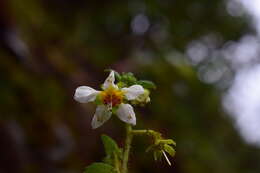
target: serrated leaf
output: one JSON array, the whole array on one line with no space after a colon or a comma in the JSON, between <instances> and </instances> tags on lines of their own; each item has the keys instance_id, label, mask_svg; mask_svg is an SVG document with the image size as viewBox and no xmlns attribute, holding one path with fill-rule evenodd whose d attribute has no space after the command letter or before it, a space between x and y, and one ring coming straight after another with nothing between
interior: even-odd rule
<instances>
[{"instance_id":1,"label":"serrated leaf","mask_svg":"<svg viewBox=\"0 0 260 173\"><path fill-rule=\"evenodd\" d=\"M170 156L174 157L175 153L175 151L173 147L167 144L165 144L164 147L164 151L166 151Z\"/></svg>"},{"instance_id":2,"label":"serrated leaf","mask_svg":"<svg viewBox=\"0 0 260 173\"><path fill-rule=\"evenodd\" d=\"M101 138L105 149L106 155L108 155L112 156L113 154L113 152L118 153L120 152L120 150L117 144L113 139L106 135L102 135Z\"/></svg>"},{"instance_id":3,"label":"serrated leaf","mask_svg":"<svg viewBox=\"0 0 260 173\"><path fill-rule=\"evenodd\" d=\"M143 86L144 88L149 89L156 89L156 85L151 81L145 80L140 80L136 83Z\"/></svg>"},{"instance_id":4,"label":"serrated leaf","mask_svg":"<svg viewBox=\"0 0 260 173\"><path fill-rule=\"evenodd\" d=\"M116 172L113 166L109 165L110 164L100 163L94 163L89 166L85 168L84 173L116 173Z\"/></svg>"}]
</instances>

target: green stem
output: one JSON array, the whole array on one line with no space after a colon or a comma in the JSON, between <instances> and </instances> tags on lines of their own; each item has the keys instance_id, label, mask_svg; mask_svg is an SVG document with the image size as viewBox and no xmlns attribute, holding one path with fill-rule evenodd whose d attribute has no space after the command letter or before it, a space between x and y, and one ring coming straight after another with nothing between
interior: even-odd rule
<instances>
[{"instance_id":1,"label":"green stem","mask_svg":"<svg viewBox=\"0 0 260 173\"><path fill-rule=\"evenodd\" d=\"M153 139L155 144L157 144L161 141L162 141L161 133L157 132L153 130L133 130L130 132L134 135L145 135L149 137L152 137Z\"/></svg>"},{"instance_id":2,"label":"green stem","mask_svg":"<svg viewBox=\"0 0 260 173\"><path fill-rule=\"evenodd\" d=\"M153 130L132 130L132 134L135 135L145 135L152 136L156 133L158 133Z\"/></svg>"},{"instance_id":3,"label":"green stem","mask_svg":"<svg viewBox=\"0 0 260 173\"><path fill-rule=\"evenodd\" d=\"M132 128L131 125L127 124L126 125L126 136L125 145L123 157L122 172L123 173L127 173L128 169L127 165L128 165L129 156L132 140L133 136L132 132Z\"/></svg>"},{"instance_id":4,"label":"green stem","mask_svg":"<svg viewBox=\"0 0 260 173\"><path fill-rule=\"evenodd\" d=\"M114 166L117 173L120 173L119 161L118 158L117 153L116 155L114 151L113 153L114 157Z\"/></svg>"}]
</instances>

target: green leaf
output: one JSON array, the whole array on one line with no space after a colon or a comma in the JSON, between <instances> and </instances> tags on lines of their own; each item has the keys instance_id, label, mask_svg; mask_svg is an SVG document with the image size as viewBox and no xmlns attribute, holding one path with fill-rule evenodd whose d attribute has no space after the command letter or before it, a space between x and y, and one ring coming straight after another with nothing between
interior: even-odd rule
<instances>
[{"instance_id":1,"label":"green leaf","mask_svg":"<svg viewBox=\"0 0 260 173\"><path fill-rule=\"evenodd\" d=\"M143 86L144 88L149 89L156 89L156 85L151 81L145 80L140 80L136 83Z\"/></svg>"},{"instance_id":2,"label":"green leaf","mask_svg":"<svg viewBox=\"0 0 260 173\"><path fill-rule=\"evenodd\" d=\"M116 84L119 88L127 87L127 85L123 82L121 81Z\"/></svg>"},{"instance_id":3,"label":"green leaf","mask_svg":"<svg viewBox=\"0 0 260 173\"><path fill-rule=\"evenodd\" d=\"M172 145L176 146L176 142L171 139L162 139L164 140L159 140L162 142L166 144Z\"/></svg>"},{"instance_id":4,"label":"green leaf","mask_svg":"<svg viewBox=\"0 0 260 173\"><path fill-rule=\"evenodd\" d=\"M112 156L108 155L107 156L103 158L102 162L106 163L113 166L114 162L114 159L110 157Z\"/></svg>"},{"instance_id":5,"label":"green leaf","mask_svg":"<svg viewBox=\"0 0 260 173\"><path fill-rule=\"evenodd\" d=\"M126 84L128 85L126 86L129 86L135 84L136 84L137 80L133 74L134 73L129 72L127 73L123 73L121 76L121 80L120 81Z\"/></svg>"},{"instance_id":6,"label":"green leaf","mask_svg":"<svg viewBox=\"0 0 260 173\"><path fill-rule=\"evenodd\" d=\"M106 154L112 156L113 154L113 152L118 153L120 153L120 150L117 144L113 139L106 135L102 135L101 137L105 150Z\"/></svg>"},{"instance_id":7,"label":"green leaf","mask_svg":"<svg viewBox=\"0 0 260 173\"><path fill-rule=\"evenodd\" d=\"M175 153L175 151L173 147L167 144L164 145L164 149L170 156L174 157Z\"/></svg>"},{"instance_id":8,"label":"green leaf","mask_svg":"<svg viewBox=\"0 0 260 173\"><path fill-rule=\"evenodd\" d=\"M161 161L162 159L162 152L160 151L154 151L153 156L154 154L154 160L157 161Z\"/></svg>"},{"instance_id":9,"label":"green leaf","mask_svg":"<svg viewBox=\"0 0 260 173\"><path fill-rule=\"evenodd\" d=\"M89 166L85 168L84 173L116 173L116 172L113 166L109 165L110 164L100 163L94 163Z\"/></svg>"},{"instance_id":10,"label":"green leaf","mask_svg":"<svg viewBox=\"0 0 260 173\"><path fill-rule=\"evenodd\" d=\"M158 160L158 152L155 151L153 154L155 162L156 161Z\"/></svg>"},{"instance_id":11,"label":"green leaf","mask_svg":"<svg viewBox=\"0 0 260 173\"><path fill-rule=\"evenodd\" d=\"M145 152L149 152L153 150L154 146L155 145L150 145L146 150Z\"/></svg>"},{"instance_id":12,"label":"green leaf","mask_svg":"<svg viewBox=\"0 0 260 173\"><path fill-rule=\"evenodd\" d=\"M121 76L118 72L114 71L115 75L115 79L118 81L122 80L121 79Z\"/></svg>"}]
</instances>

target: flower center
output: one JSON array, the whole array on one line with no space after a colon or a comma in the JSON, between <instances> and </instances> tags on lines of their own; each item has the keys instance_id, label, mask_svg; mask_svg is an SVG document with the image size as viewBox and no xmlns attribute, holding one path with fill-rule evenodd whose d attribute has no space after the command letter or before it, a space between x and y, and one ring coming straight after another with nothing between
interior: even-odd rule
<instances>
[{"instance_id":1,"label":"flower center","mask_svg":"<svg viewBox=\"0 0 260 173\"><path fill-rule=\"evenodd\" d=\"M112 106L113 107L119 105L121 102L122 104L123 98L123 92L113 87L109 87L109 88L103 91L101 91L101 99L103 103L103 104Z\"/></svg>"}]
</instances>

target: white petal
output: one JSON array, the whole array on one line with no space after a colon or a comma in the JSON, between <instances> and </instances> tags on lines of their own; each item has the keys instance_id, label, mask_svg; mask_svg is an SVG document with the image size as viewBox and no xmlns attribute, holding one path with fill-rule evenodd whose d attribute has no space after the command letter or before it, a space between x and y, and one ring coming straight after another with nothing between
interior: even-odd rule
<instances>
[{"instance_id":1,"label":"white petal","mask_svg":"<svg viewBox=\"0 0 260 173\"><path fill-rule=\"evenodd\" d=\"M79 102L81 103L85 103L90 102L95 100L97 95L100 92L90 87L86 86L81 86L77 88L74 95L74 99Z\"/></svg>"},{"instance_id":2,"label":"white petal","mask_svg":"<svg viewBox=\"0 0 260 173\"><path fill-rule=\"evenodd\" d=\"M140 85L133 85L128 88L122 88L122 91L125 91L125 95L128 100L133 100L135 99L142 94L144 94L144 90L145 91L143 87Z\"/></svg>"},{"instance_id":3,"label":"white petal","mask_svg":"<svg viewBox=\"0 0 260 173\"><path fill-rule=\"evenodd\" d=\"M127 123L134 125L136 125L136 119L135 114L133 108L130 104L120 104L118 109L116 113L119 119Z\"/></svg>"},{"instance_id":4,"label":"white petal","mask_svg":"<svg viewBox=\"0 0 260 173\"><path fill-rule=\"evenodd\" d=\"M111 86L116 87L115 83L114 85L115 79L114 71L112 70L109 75L106 79L103 85L103 88L104 90Z\"/></svg>"},{"instance_id":5,"label":"white petal","mask_svg":"<svg viewBox=\"0 0 260 173\"><path fill-rule=\"evenodd\" d=\"M109 111L106 106L102 105L99 105L97 108L91 123L92 128L95 129L99 127L104 124L107 120L109 120L112 114L113 113Z\"/></svg>"}]
</instances>

